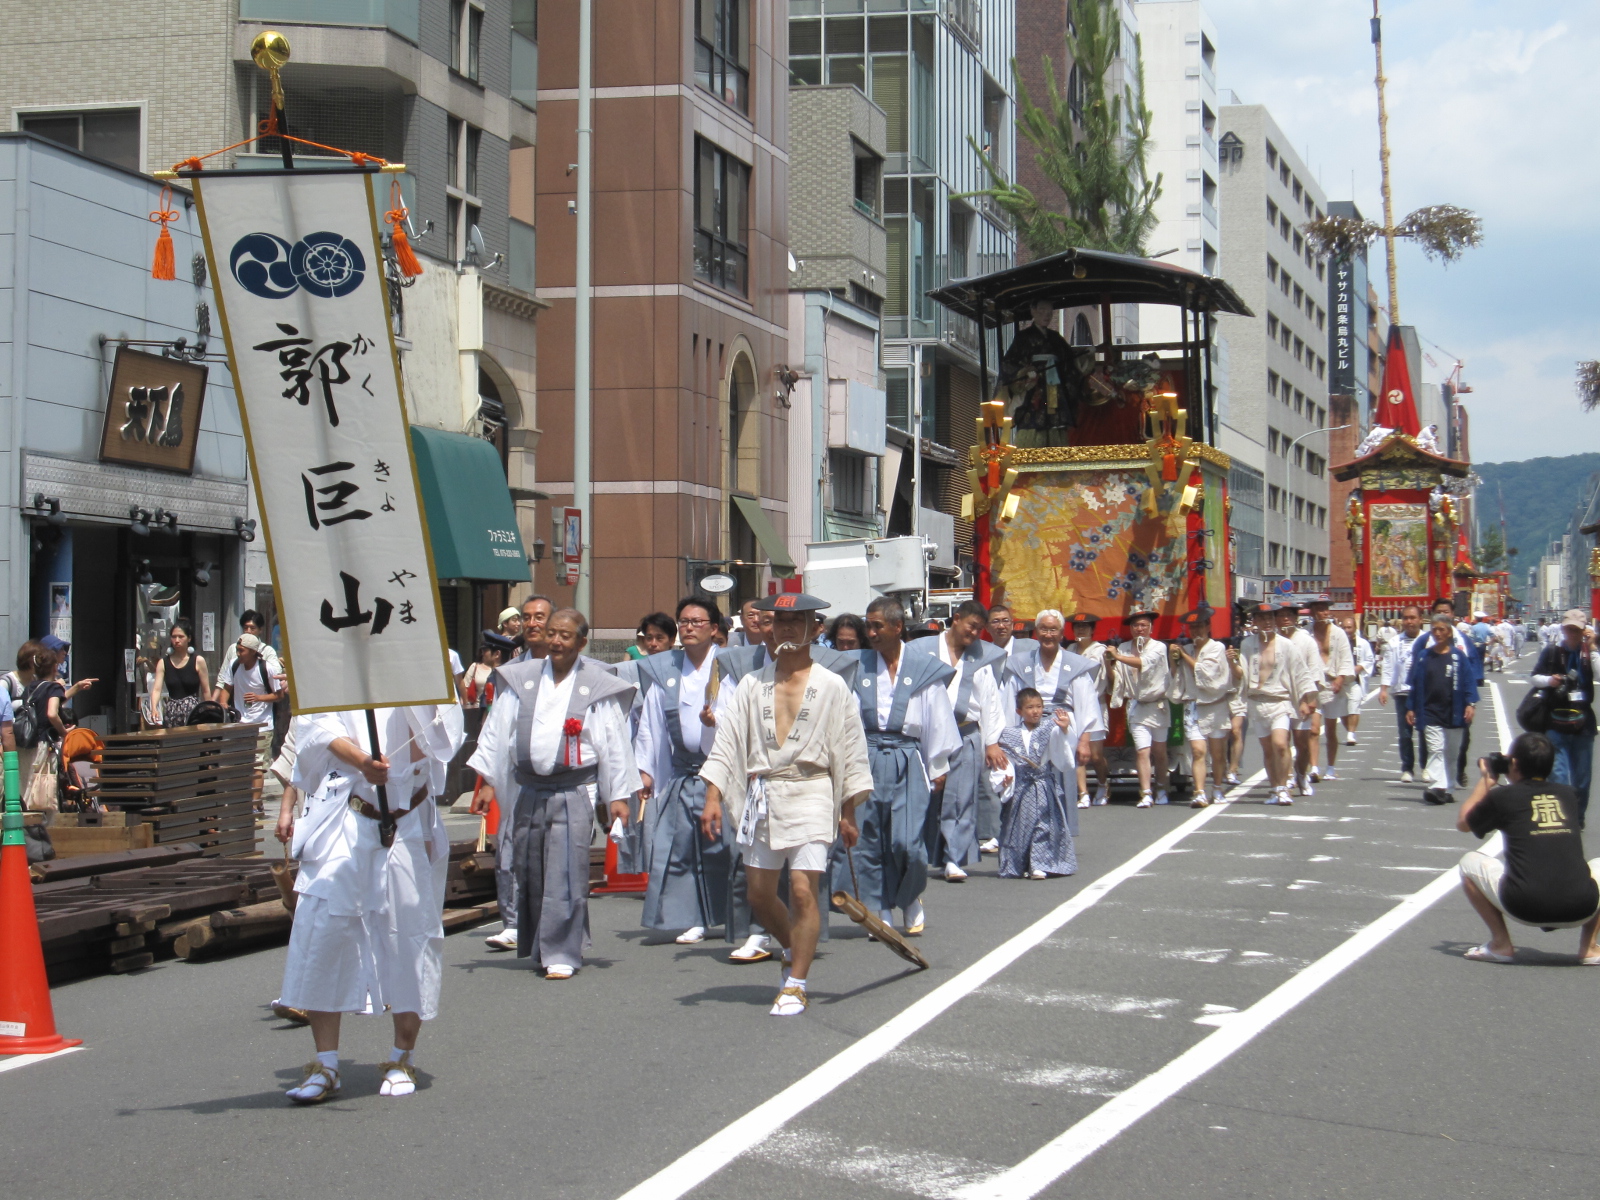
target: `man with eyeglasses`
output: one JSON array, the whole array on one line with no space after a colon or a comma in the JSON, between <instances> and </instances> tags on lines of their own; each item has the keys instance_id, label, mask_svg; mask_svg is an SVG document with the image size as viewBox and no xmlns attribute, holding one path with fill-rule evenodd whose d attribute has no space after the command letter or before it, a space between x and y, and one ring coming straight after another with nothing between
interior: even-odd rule
<instances>
[{"instance_id":1,"label":"man with eyeglasses","mask_svg":"<svg viewBox=\"0 0 1600 1200\"><path fill-rule=\"evenodd\" d=\"M707 842L699 825L705 801L705 782L700 773L714 741L722 692L717 650L712 637L721 615L714 601L691 596L678 602L675 624L681 647L649 656L638 663L640 677L651 676L634 745L644 787L639 798L643 867L649 877L641 921L645 928L682 931L675 940L682 945L704 941L708 927L725 924L730 854L725 841Z\"/></svg>"}]
</instances>

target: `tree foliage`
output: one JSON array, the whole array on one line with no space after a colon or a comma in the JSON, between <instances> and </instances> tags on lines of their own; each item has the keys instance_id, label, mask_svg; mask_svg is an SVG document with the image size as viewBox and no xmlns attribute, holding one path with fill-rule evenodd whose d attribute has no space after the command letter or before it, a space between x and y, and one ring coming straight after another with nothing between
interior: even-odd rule
<instances>
[{"instance_id":1,"label":"tree foliage","mask_svg":"<svg viewBox=\"0 0 1600 1200\"><path fill-rule=\"evenodd\" d=\"M1491 525L1479 539L1476 558L1476 564L1479 571L1485 573L1509 571L1512 567L1511 559L1519 553L1517 546L1507 547L1499 525Z\"/></svg>"},{"instance_id":2,"label":"tree foliage","mask_svg":"<svg viewBox=\"0 0 1600 1200\"><path fill-rule=\"evenodd\" d=\"M1482 243L1482 220L1468 210L1452 205L1432 205L1418 209L1404 217L1394 228L1395 235L1414 242L1429 259L1452 263L1466 251ZM1347 216L1325 215L1303 224L1302 230L1315 252L1332 259L1351 258L1387 232L1381 223Z\"/></svg>"},{"instance_id":3,"label":"tree foliage","mask_svg":"<svg viewBox=\"0 0 1600 1200\"><path fill-rule=\"evenodd\" d=\"M1591 412L1600 407L1600 361L1589 360L1578 363L1576 386L1583 411Z\"/></svg>"},{"instance_id":4,"label":"tree foliage","mask_svg":"<svg viewBox=\"0 0 1600 1200\"><path fill-rule=\"evenodd\" d=\"M1012 218L1020 241L1036 258L1078 248L1144 255L1148 238L1158 222L1153 207L1162 193L1162 177L1149 178L1146 163L1152 115L1145 105L1142 60L1136 49L1132 68L1137 82L1117 94L1107 80L1122 45L1122 27L1112 0L1071 0L1067 45L1077 69L1078 86L1061 93L1051 59L1045 56L1046 90L1043 107L1035 103L1022 80L1014 58L1011 65L1019 107L1018 130L1033 148L1036 165L1065 197L1066 211L1058 211L1028 188L1005 177L997 162L969 137L989 177L991 187L969 195L989 197Z\"/></svg>"}]
</instances>

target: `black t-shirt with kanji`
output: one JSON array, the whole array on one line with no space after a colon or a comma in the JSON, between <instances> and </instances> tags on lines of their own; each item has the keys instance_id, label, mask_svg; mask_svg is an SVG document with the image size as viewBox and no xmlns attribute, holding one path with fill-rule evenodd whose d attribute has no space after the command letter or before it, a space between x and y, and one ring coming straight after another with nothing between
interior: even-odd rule
<instances>
[{"instance_id":1,"label":"black t-shirt with kanji","mask_svg":"<svg viewBox=\"0 0 1600 1200\"><path fill-rule=\"evenodd\" d=\"M1500 899L1506 913L1530 925L1556 924L1589 919L1600 907L1600 891L1585 859L1578 819L1578 801L1572 789L1564 784L1541 781L1525 781L1492 788L1481 802L1466 814L1471 831L1481 838L1498 829L1503 834L1507 869L1500 886Z\"/></svg>"}]
</instances>

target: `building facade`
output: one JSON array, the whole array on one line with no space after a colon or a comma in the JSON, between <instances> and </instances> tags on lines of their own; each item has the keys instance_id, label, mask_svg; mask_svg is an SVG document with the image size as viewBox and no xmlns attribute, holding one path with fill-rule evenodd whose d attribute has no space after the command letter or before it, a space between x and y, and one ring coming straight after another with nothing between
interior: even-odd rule
<instances>
[{"instance_id":1,"label":"building facade","mask_svg":"<svg viewBox=\"0 0 1600 1200\"><path fill-rule=\"evenodd\" d=\"M599 636L631 638L640 615L668 607L710 572L726 572L736 579L731 601L765 594L794 570L788 551L790 369L787 198L789 165L785 21L773 6L741 0L666 0L652 6L595 6L593 81L593 281L592 468L592 621ZM538 297L552 306L538 322L540 383L540 485L557 507L571 502L572 486L576 221L577 5L545 7L541 24L540 134L534 190L541 237ZM539 590L570 604L574 592L548 566L535 573Z\"/></svg>"},{"instance_id":2,"label":"building facade","mask_svg":"<svg viewBox=\"0 0 1600 1200\"><path fill-rule=\"evenodd\" d=\"M880 354L882 295L887 269L887 242L882 210L882 170L886 155L886 114L853 84L791 87L789 98L791 184L788 200L791 255L794 259L789 306L789 361L800 376L793 388L789 413L790 452L789 551L803 568L807 542L881 536L887 514L881 491L887 445L886 394L882 385ZM900 455L897 450L889 464L897 472Z\"/></svg>"},{"instance_id":3,"label":"building facade","mask_svg":"<svg viewBox=\"0 0 1600 1200\"><path fill-rule=\"evenodd\" d=\"M1220 449L1263 472L1265 575L1328 576L1329 535L1341 516L1329 513L1328 458L1329 453L1327 263L1315 255L1301 231L1304 223L1326 212L1326 198L1264 105L1224 105L1220 112L1221 273L1257 315L1253 318L1223 316L1219 320L1229 359L1228 416L1221 429Z\"/></svg>"},{"instance_id":4,"label":"building facade","mask_svg":"<svg viewBox=\"0 0 1600 1200\"><path fill-rule=\"evenodd\" d=\"M1152 253L1206 275L1217 275L1220 261L1218 114L1219 106L1216 71L1217 31L1201 0L1141 0L1135 6L1144 71L1145 101L1152 114L1149 173L1163 177L1163 189L1155 208L1159 223L1149 247ZM1176 341L1180 336L1177 310L1167 306L1143 306L1140 316L1141 338L1148 341Z\"/></svg>"},{"instance_id":5,"label":"building facade","mask_svg":"<svg viewBox=\"0 0 1600 1200\"><path fill-rule=\"evenodd\" d=\"M289 131L306 139L407 164L399 186L424 274L391 291L412 420L419 425L493 443L513 493L522 540L530 546L541 531L533 505L537 436L535 346L533 149L536 125L537 21L534 0L241 0L236 4L181 0L164 8L160 20L97 0L74 7L72 22L39 5L6 5L7 39L0 46L0 108L14 129L32 132L128 170L148 172L238 143L255 132L270 107L270 81L250 58L250 42L265 29L281 30L293 54L282 74ZM442 596L453 646L469 649L506 601L528 591L528 574L513 578L445 580ZM267 138L206 161L207 167L245 169L280 165L278 140ZM272 598L265 553L258 542L246 560L246 583L252 604L270 613ZM315 148L300 147L295 163L305 170L345 161ZM107 41L121 37L138 53L107 54ZM386 180L377 199L381 210L390 206Z\"/></svg>"},{"instance_id":6,"label":"building facade","mask_svg":"<svg viewBox=\"0 0 1600 1200\"><path fill-rule=\"evenodd\" d=\"M191 197L175 187L171 206L181 214L171 228L179 278L152 280L150 261L156 235L147 215L160 205L160 183L31 134L0 134L0 185L14 202L0 209L0 287L10 299L0 329L0 391L6 415L0 464L0 620L7 659L27 639L52 633L71 645L71 677L99 681L74 701L83 723L103 733L136 727L154 656L150 637L180 615L193 623L196 648L215 667L253 593L247 589L255 521L243 433L220 339L208 332L214 305Z\"/></svg>"},{"instance_id":7,"label":"building facade","mask_svg":"<svg viewBox=\"0 0 1600 1200\"><path fill-rule=\"evenodd\" d=\"M971 194L990 185L977 150L984 150L1007 178L1016 178L1017 151L1010 62L1015 53L1016 5L1008 0L958 0L938 6L918 0L789 0L789 80L796 89L842 84L855 85L885 113L883 208L887 254L882 303L882 358L889 430L886 461L894 466L877 489L889 535L920 533L934 542L934 585L956 583L972 556L972 527L958 516L979 402L976 325L944 311L926 295L948 280L1000 269L1015 261L1015 239L1008 222L992 204Z\"/></svg>"}]
</instances>

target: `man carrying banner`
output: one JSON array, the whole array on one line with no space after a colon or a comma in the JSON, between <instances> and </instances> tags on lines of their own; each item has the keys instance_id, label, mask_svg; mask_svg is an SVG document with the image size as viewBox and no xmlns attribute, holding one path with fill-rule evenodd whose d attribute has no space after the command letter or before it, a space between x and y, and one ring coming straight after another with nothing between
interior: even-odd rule
<instances>
[{"instance_id":1,"label":"man carrying banner","mask_svg":"<svg viewBox=\"0 0 1600 1200\"><path fill-rule=\"evenodd\" d=\"M781 593L756 602L763 611L773 613L776 661L743 678L721 716L715 741L701 772L707 786L701 829L708 839L719 838L728 827L743 852L752 910L783 948L784 979L771 1015L802 1015L808 1006L807 979L822 925L821 881L836 837L848 848L858 840L853 810L874 786L861 724L851 690L840 676L813 666L809 645L815 626L813 616L826 602L802 593ZM783 867L790 869L790 899L786 907L777 894Z\"/></svg>"},{"instance_id":2,"label":"man carrying banner","mask_svg":"<svg viewBox=\"0 0 1600 1200\"><path fill-rule=\"evenodd\" d=\"M292 854L300 863L295 888L298 895L279 1004L307 1013L317 1052L300 1082L285 1094L297 1104L318 1104L340 1093L339 1038L342 1013L391 1013L395 1039L379 1094L402 1097L415 1091L414 1052L421 1022L437 1015L442 969L442 915L450 844L434 799L443 792L446 768L463 741L462 710L451 705L376 709L379 753L372 753L366 711L355 710L299 717L294 730L297 753L292 783L310 798L297 824L291 810L279 821L279 833L292 837ZM392 827L381 819L386 806Z\"/></svg>"},{"instance_id":3,"label":"man carrying banner","mask_svg":"<svg viewBox=\"0 0 1600 1200\"><path fill-rule=\"evenodd\" d=\"M627 711L634 691L598 663L581 655L590 633L587 620L574 609L560 609L547 621L548 658L503 666L499 671L506 684L480 733L478 745L468 764L487 782L473 801L472 812L482 814L497 796L502 796L502 829L510 821L518 898L518 957L532 957L550 980L569 980L579 969L588 940L589 845L598 804L609 807L609 820L628 818L628 798L642 787L628 735Z\"/></svg>"}]
</instances>

